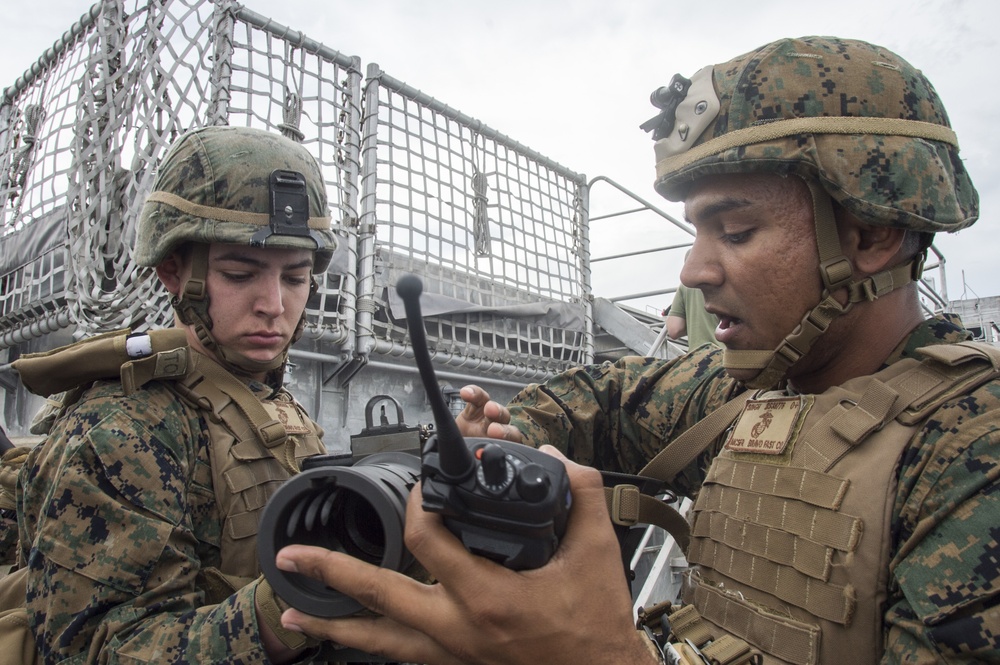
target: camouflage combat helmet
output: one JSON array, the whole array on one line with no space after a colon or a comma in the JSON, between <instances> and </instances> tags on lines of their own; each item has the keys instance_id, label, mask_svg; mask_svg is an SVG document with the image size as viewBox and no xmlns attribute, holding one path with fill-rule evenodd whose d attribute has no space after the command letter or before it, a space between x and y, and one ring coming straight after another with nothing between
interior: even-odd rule
<instances>
[{"instance_id":1,"label":"camouflage combat helmet","mask_svg":"<svg viewBox=\"0 0 1000 665\"><path fill-rule=\"evenodd\" d=\"M139 265L156 266L183 244L192 243L191 276L171 303L183 323L192 325L205 348L214 351L222 363L237 373L269 372L284 366L288 350L267 364L246 358L215 343L205 283L209 243L224 243L283 249L305 249L314 251L314 274L327 271L335 245L322 175L316 161L303 146L278 134L252 128L217 126L193 130L180 137L163 158L138 222L135 259ZM305 322L304 314L295 337L300 335Z\"/></svg>"},{"instance_id":2,"label":"camouflage combat helmet","mask_svg":"<svg viewBox=\"0 0 1000 665\"><path fill-rule=\"evenodd\" d=\"M936 91L919 70L885 48L858 41L823 37L778 40L723 64L702 68L689 79L677 75L650 98L661 112L641 126L654 134L657 191L669 200L682 201L691 182L711 174L760 172L799 176L809 185L813 198L824 292L821 303L805 315L801 325L774 351L726 351L727 367L762 370L751 387L771 387L810 349L832 320L860 301L872 300L919 278L925 253L902 266L853 282L853 266L841 253L834 216L833 201L866 223L929 233L961 230L978 219L978 195L958 155L958 143ZM849 302L844 307L830 294L847 287Z\"/></svg>"},{"instance_id":3,"label":"camouflage combat helmet","mask_svg":"<svg viewBox=\"0 0 1000 665\"><path fill-rule=\"evenodd\" d=\"M312 249L317 253L313 273L325 272L335 247L323 178L316 161L303 146L278 134L246 127L206 127L188 132L176 141L160 164L152 191L143 208L138 224L135 261L141 265L156 266L177 247L186 242L206 243L217 242L284 248ZM280 208L272 211L272 202Z\"/></svg>"}]
</instances>

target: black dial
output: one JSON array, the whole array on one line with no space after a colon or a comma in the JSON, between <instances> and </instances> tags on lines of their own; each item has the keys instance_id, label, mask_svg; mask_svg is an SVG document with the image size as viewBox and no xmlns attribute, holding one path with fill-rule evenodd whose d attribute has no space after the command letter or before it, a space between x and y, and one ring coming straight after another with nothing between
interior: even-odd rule
<instances>
[{"instance_id":1,"label":"black dial","mask_svg":"<svg viewBox=\"0 0 1000 665\"><path fill-rule=\"evenodd\" d=\"M530 463L521 468L516 481L516 488L521 498L532 503L538 503L545 500L548 495L551 482L549 475L543 467L535 463Z\"/></svg>"},{"instance_id":2,"label":"black dial","mask_svg":"<svg viewBox=\"0 0 1000 665\"><path fill-rule=\"evenodd\" d=\"M511 484L514 478L514 470L505 452L501 446L490 443L481 448L476 455L480 461L480 465L477 471L477 478L481 486L494 493L502 492Z\"/></svg>"}]
</instances>

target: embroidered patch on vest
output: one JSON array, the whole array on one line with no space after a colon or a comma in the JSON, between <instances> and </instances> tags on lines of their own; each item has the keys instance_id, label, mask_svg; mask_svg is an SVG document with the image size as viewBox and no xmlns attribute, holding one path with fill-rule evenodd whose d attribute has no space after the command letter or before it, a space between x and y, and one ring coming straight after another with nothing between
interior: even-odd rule
<instances>
[{"instance_id":1,"label":"embroidered patch on vest","mask_svg":"<svg viewBox=\"0 0 1000 665\"><path fill-rule=\"evenodd\" d=\"M293 404L276 400L263 402L263 403L268 412L284 425L286 432L290 435L299 435L312 433L312 431L305 423L300 416L296 408Z\"/></svg>"},{"instance_id":2,"label":"embroidered patch on vest","mask_svg":"<svg viewBox=\"0 0 1000 665\"><path fill-rule=\"evenodd\" d=\"M748 400L725 445L725 449L733 452L772 455L781 455L792 438L803 403L800 397L785 397L785 398L761 400Z\"/></svg>"},{"instance_id":3,"label":"embroidered patch on vest","mask_svg":"<svg viewBox=\"0 0 1000 665\"><path fill-rule=\"evenodd\" d=\"M188 350L185 346L175 349L161 352L155 355L155 366L153 377L159 379L178 377L183 376L187 373L188 367Z\"/></svg>"}]
</instances>

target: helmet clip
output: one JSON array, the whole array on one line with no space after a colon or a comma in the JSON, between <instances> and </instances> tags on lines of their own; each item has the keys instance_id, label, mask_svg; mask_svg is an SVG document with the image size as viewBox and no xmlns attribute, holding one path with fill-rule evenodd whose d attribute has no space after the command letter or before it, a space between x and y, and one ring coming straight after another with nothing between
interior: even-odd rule
<instances>
[{"instance_id":1,"label":"helmet clip","mask_svg":"<svg viewBox=\"0 0 1000 665\"><path fill-rule=\"evenodd\" d=\"M263 247L269 237L276 235L310 237L316 242L317 248L322 246L316 235L308 226L309 216L309 197L305 178L303 174L296 171L277 169L270 174L269 184L270 217L268 226L254 233L250 240L250 245L254 247Z\"/></svg>"}]
</instances>

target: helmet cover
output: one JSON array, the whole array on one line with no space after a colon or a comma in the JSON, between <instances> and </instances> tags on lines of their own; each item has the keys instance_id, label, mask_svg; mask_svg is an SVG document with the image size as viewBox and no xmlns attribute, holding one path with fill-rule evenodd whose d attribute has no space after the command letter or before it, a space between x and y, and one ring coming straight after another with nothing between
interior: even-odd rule
<instances>
[{"instance_id":1,"label":"helmet cover","mask_svg":"<svg viewBox=\"0 0 1000 665\"><path fill-rule=\"evenodd\" d=\"M776 41L722 64L700 70L684 88L696 98L668 100L666 89L654 103L665 111L642 126L648 131L656 127L657 191L670 200L681 201L690 182L707 175L756 171L796 175L818 181L833 200L867 223L926 232L957 231L975 222L978 217L978 195L965 169L944 106L929 81L912 65L884 48L860 41L826 37L808 37Z\"/></svg>"},{"instance_id":2,"label":"helmet cover","mask_svg":"<svg viewBox=\"0 0 1000 665\"><path fill-rule=\"evenodd\" d=\"M315 252L314 274L324 272L329 264L336 242L331 227L324 181L317 162L303 146L278 134L247 127L214 126L192 130L179 138L162 160L150 195L143 207L138 224L135 259L139 265L156 266L183 242L222 243L311 250ZM272 210L275 201L299 223L285 224ZM298 199L281 199L282 182L300 192ZM286 205L289 200L299 200L302 211ZM303 189L308 201L301 196Z\"/></svg>"}]
</instances>

